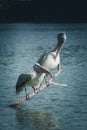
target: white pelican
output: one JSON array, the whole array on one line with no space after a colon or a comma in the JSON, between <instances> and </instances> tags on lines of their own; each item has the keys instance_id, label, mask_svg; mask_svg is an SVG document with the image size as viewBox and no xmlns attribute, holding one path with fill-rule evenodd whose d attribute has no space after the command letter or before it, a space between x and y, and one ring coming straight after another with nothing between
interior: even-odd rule
<instances>
[{"instance_id":1,"label":"white pelican","mask_svg":"<svg viewBox=\"0 0 87 130\"><path fill-rule=\"evenodd\" d=\"M22 74L19 76L16 86L16 92L18 93L22 91L23 89L24 87L25 89L25 93L26 91L26 86L31 86L34 90L35 91L40 85L45 76L49 74L52 76L51 71L57 67L58 67L58 72L60 68L60 60L59 53L62 46L65 42L67 38L65 33L63 31L61 34L60 32L57 36L57 40L58 42L56 46L53 50L54 51L52 51L48 53L44 53L33 67L33 71L28 73Z\"/></svg>"},{"instance_id":2,"label":"white pelican","mask_svg":"<svg viewBox=\"0 0 87 130\"><path fill-rule=\"evenodd\" d=\"M36 71L39 70L38 66L42 66L44 69L45 72L45 69L49 71L47 72L50 72L58 66L58 70L59 70L60 64L60 58L59 53L62 47L62 45L66 42L67 36L66 38L66 33L62 32L63 33L59 33L57 36L57 45L56 46L53 50L53 51L46 53L43 54L34 66L34 70Z\"/></svg>"}]
</instances>

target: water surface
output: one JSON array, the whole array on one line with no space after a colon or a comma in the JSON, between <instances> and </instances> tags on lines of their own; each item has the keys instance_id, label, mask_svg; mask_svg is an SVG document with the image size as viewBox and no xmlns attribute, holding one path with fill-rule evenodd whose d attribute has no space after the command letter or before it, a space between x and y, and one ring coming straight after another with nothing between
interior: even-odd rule
<instances>
[{"instance_id":1,"label":"water surface","mask_svg":"<svg viewBox=\"0 0 87 130\"><path fill-rule=\"evenodd\" d=\"M86 130L87 128L87 24L0 24L0 130L43 130ZM56 79L56 82L65 83L69 85L67 87L63 87L51 86L45 89L28 101L25 102L18 107L14 109L7 106L16 101L20 98L25 94L24 92L19 95L16 95L15 90L15 85L18 77L20 73L31 70L33 65L38 59L44 51L49 51L53 49L57 42L56 38L57 34L62 31L66 32L67 36L67 41L63 47L60 54L61 58L61 63L63 71Z\"/></svg>"}]
</instances>

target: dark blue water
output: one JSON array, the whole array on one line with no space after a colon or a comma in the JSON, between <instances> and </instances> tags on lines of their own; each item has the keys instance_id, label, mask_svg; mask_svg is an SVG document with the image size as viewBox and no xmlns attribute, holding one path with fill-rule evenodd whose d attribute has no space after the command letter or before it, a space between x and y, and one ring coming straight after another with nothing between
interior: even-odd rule
<instances>
[{"instance_id":1,"label":"dark blue water","mask_svg":"<svg viewBox=\"0 0 87 130\"><path fill-rule=\"evenodd\" d=\"M0 24L0 130L86 130L87 128L87 24ZM38 59L44 51L49 51L53 49L57 42L56 38L57 34L62 31L66 32L67 36L67 41L63 47L60 54L61 58L61 63L63 71L56 79L56 82L65 83L69 86L65 87L57 86L51 86L45 89L35 96L30 99L30 100L23 103L16 108L12 108L8 107L11 103L13 103L26 94L24 92L19 95L16 95L15 90L15 86L18 76L23 72L31 70L33 65Z\"/></svg>"}]
</instances>

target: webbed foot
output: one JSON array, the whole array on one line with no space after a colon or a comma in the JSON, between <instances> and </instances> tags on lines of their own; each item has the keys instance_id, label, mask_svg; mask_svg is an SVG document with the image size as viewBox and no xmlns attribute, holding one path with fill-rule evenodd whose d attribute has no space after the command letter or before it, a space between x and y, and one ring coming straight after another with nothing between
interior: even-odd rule
<instances>
[{"instance_id":1,"label":"webbed foot","mask_svg":"<svg viewBox=\"0 0 87 130\"><path fill-rule=\"evenodd\" d=\"M34 88L36 87L31 86L36 94L37 93L40 91L39 88Z\"/></svg>"},{"instance_id":2,"label":"webbed foot","mask_svg":"<svg viewBox=\"0 0 87 130\"><path fill-rule=\"evenodd\" d=\"M26 95L26 100L28 100L30 98L29 95Z\"/></svg>"},{"instance_id":3,"label":"webbed foot","mask_svg":"<svg viewBox=\"0 0 87 130\"><path fill-rule=\"evenodd\" d=\"M25 86L25 90L26 100L28 100L30 98L28 94L27 95L27 90Z\"/></svg>"}]
</instances>

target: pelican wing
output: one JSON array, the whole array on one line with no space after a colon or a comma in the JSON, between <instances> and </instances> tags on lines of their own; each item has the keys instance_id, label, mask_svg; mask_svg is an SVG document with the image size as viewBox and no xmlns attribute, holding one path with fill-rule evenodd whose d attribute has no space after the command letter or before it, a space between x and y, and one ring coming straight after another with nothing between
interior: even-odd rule
<instances>
[{"instance_id":1,"label":"pelican wing","mask_svg":"<svg viewBox=\"0 0 87 130\"><path fill-rule=\"evenodd\" d=\"M29 74L21 74L18 78L18 80L16 86L16 93L18 93L22 91L28 81L29 82L31 79L31 75Z\"/></svg>"},{"instance_id":2,"label":"pelican wing","mask_svg":"<svg viewBox=\"0 0 87 130\"><path fill-rule=\"evenodd\" d=\"M45 60L46 60L48 53L44 52L46 53L42 54L42 55L37 62L38 63L41 65L41 63L42 65Z\"/></svg>"}]
</instances>

